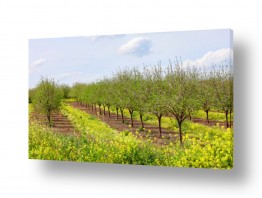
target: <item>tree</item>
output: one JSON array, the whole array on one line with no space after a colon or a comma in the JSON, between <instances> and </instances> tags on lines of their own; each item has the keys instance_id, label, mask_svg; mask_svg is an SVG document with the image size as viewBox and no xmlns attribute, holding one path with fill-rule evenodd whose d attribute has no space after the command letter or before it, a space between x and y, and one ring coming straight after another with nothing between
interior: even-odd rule
<instances>
[{"instance_id":1,"label":"tree","mask_svg":"<svg viewBox=\"0 0 262 198\"><path fill-rule=\"evenodd\" d=\"M149 90L147 89L151 86L149 85L147 85L147 80L146 82L145 76L143 76L141 72L140 72L136 69L134 69L135 78L135 82L134 84L136 92L136 98L134 102L135 102L135 109L139 114L140 119L141 123L141 128L143 131L144 127L143 116L148 110Z\"/></svg>"},{"instance_id":2,"label":"tree","mask_svg":"<svg viewBox=\"0 0 262 198\"><path fill-rule=\"evenodd\" d=\"M108 117L110 117L110 108L112 104L112 90L113 92L112 84L112 80L108 78L104 77L103 79L98 82L99 87L98 85L97 91L102 94L100 94L99 99L100 100L103 107L103 115L106 115L106 106L108 110Z\"/></svg>"},{"instance_id":3,"label":"tree","mask_svg":"<svg viewBox=\"0 0 262 198\"><path fill-rule=\"evenodd\" d=\"M202 108L205 112L206 114L206 118L208 124L209 122L209 112L212 106L214 105L215 101L215 95L214 88L212 84L212 74L202 73L201 78L199 81L199 90L198 99L201 103Z\"/></svg>"},{"instance_id":4,"label":"tree","mask_svg":"<svg viewBox=\"0 0 262 198\"><path fill-rule=\"evenodd\" d=\"M99 115L102 115L102 112L101 107L103 103L102 98L103 100L103 93L101 87L101 80L100 82L96 82L94 87L93 92L95 96L96 97L92 99L94 99L94 103L98 105L99 109Z\"/></svg>"},{"instance_id":5,"label":"tree","mask_svg":"<svg viewBox=\"0 0 262 198\"><path fill-rule=\"evenodd\" d=\"M95 94L95 90L97 86L96 85L95 83L90 83L92 84L87 84L84 91L85 93L85 97L86 101L90 106L91 104L91 110L96 112L96 98L97 98Z\"/></svg>"},{"instance_id":6,"label":"tree","mask_svg":"<svg viewBox=\"0 0 262 198\"><path fill-rule=\"evenodd\" d=\"M168 90L169 90L168 96L169 100L169 104L168 108L169 112L173 114L177 121L178 122L180 143L182 143L182 125L185 119L189 117L194 111L199 109L200 105L199 101L197 100L198 80L198 75L197 71L193 68L184 68L182 64L176 63L174 68L171 63L167 71L167 76L166 76L169 86Z\"/></svg>"},{"instance_id":7,"label":"tree","mask_svg":"<svg viewBox=\"0 0 262 198\"><path fill-rule=\"evenodd\" d=\"M43 78L42 78L36 87L35 92L33 96L33 106L34 104L36 110L45 114L48 120L49 125L50 127L52 126L51 119L51 113L57 110L58 110L61 105L61 101L63 97L63 93L60 88L54 81L53 79Z\"/></svg>"},{"instance_id":8,"label":"tree","mask_svg":"<svg viewBox=\"0 0 262 198\"><path fill-rule=\"evenodd\" d=\"M158 121L159 134L161 138L162 133L161 124L161 122L162 116L167 113L168 101L167 94L166 96L167 90L167 84L165 80L164 81L164 76L161 65L160 65L149 68L145 68L146 82L147 80L146 89L149 94L148 98L148 102L146 105L149 111L157 117Z\"/></svg>"},{"instance_id":9,"label":"tree","mask_svg":"<svg viewBox=\"0 0 262 198\"><path fill-rule=\"evenodd\" d=\"M28 97L28 102L31 103L32 103L32 99L34 95L35 91L35 88L31 88L30 90L29 88Z\"/></svg>"},{"instance_id":10,"label":"tree","mask_svg":"<svg viewBox=\"0 0 262 198\"><path fill-rule=\"evenodd\" d=\"M69 98L70 90L70 86L65 84L61 84L63 85L60 85L60 87L62 90L63 94L63 98L68 99Z\"/></svg>"},{"instance_id":11,"label":"tree","mask_svg":"<svg viewBox=\"0 0 262 198\"><path fill-rule=\"evenodd\" d=\"M82 103L83 101L83 96L84 98L83 92L86 85L83 83L75 83L72 87L70 93L71 97L74 97L76 100L79 105L81 101Z\"/></svg>"},{"instance_id":12,"label":"tree","mask_svg":"<svg viewBox=\"0 0 262 198\"><path fill-rule=\"evenodd\" d=\"M119 110L122 109L123 105L122 99L121 96L122 92L121 94L121 82L119 80L117 75L115 75L112 79L111 92L112 90L111 96L111 100L112 104L115 108L117 113L117 118L116 118L118 121L119 117ZM124 124L123 110L121 111L122 113L122 121Z\"/></svg>"},{"instance_id":13,"label":"tree","mask_svg":"<svg viewBox=\"0 0 262 198\"><path fill-rule=\"evenodd\" d=\"M232 69L231 65L224 65L226 66L221 66L219 67L221 68L217 69L214 68L214 72L213 74L214 76L212 80L215 91L216 99L215 103L217 107L218 108L222 110L225 114L226 120L226 124L227 128L232 126L231 120L233 109L233 76ZM228 117L228 113L229 115L229 120Z\"/></svg>"},{"instance_id":14,"label":"tree","mask_svg":"<svg viewBox=\"0 0 262 198\"><path fill-rule=\"evenodd\" d=\"M133 114L135 110L136 91L135 86L135 82L134 75L133 71L127 68L122 71L119 72L119 74L121 81L121 88L122 92L121 97L122 98L121 100L123 103L123 107L122 109L120 108L122 116L123 115L122 111L123 111L123 108L127 108L129 112L130 116L131 125L133 128Z\"/></svg>"}]
</instances>

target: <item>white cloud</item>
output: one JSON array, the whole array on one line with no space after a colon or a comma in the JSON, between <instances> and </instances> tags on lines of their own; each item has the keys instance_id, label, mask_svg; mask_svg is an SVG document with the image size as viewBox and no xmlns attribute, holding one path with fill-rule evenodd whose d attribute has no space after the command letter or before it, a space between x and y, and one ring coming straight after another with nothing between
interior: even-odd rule
<instances>
[{"instance_id":1,"label":"white cloud","mask_svg":"<svg viewBox=\"0 0 262 198\"><path fill-rule=\"evenodd\" d=\"M212 66L213 65L224 63L225 61L230 62L234 61L233 60L233 50L229 48L223 48L216 51L210 51L203 55L202 57L195 60L189 60L183 61L183 65L195 66L208 67Z\"/></svg>"},{"instance_id":2,"label":"white cloud","mask_svg":"<svg viewBox=\"0 0 262 198\"><path fill-rule=\"evenodd\" d=\"M43 64L45 61L46 63L46 59L41 58L35 61L31 64L32 67L36 67Z\"/></svg>"},{"instance_id":3,"label":"white cloud","mask_svg":"<svg viewBox=\"0 0 262 198\"><path fill-rule=\"evenodd\" d=\"M38 67L42 65L42 64L46 62L46 59L41 58L34 61L34 62L29 65L29 72L31 73L37 70Z\"/></svg>"},{"instance_id":4,"label":"white cloud","mask_svg":"<svg viewBox=\"0 0 262 198\"><path fill-rule=\"evenodd\" d=\"M134 55L140 57L145 55L149 53L150 53L152 44L150 39L143 37L137 37L132 39L125 44L121 46L118 50L119 53L122 54L129 54Z\"/></svg>"},{"instance_id":5,"label":"white cloud","mask_svg":"<svg viewBox=\"0 0 262 198\"><path fill-rule=\"evenodd\" d=\"M92 41L94 42L105 39L115 39L120 38L126 36L123 34L120 34L116 35L104 35L92 36L86 37L88 38Z\"/></svg>"}]
</instances>

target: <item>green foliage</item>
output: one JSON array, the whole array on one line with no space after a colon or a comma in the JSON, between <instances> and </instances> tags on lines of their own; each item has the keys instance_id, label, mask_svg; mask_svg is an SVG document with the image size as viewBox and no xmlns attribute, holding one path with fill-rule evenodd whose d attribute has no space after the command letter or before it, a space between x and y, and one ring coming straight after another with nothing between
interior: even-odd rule
<instances>
[{"instance_id":1,"label":"green foliage","mask_svg":"<svg viewBox=\"0 0 262 198\"><path fill-rule=\"evenodd\" d=\"M36 87L34 93L32 100L35 110L44 113L47 117L50 127L51 125L51 113L59 109L61 105L62 97L63 99L63 94L59 86L55 83L53 79L43 78L42 78Z\"/></svg>"},{"instance_id":2,"label":"green foliage","mask_svg":"<svg viewBox=\"0 0 262 198\"><path fill-rule=\"evenodd\" d=\"M227 123L227 127L231 127L231 120L228 120L228 114L230 115L230 119L233 111L233 76L232 69L231 65L227 65L225 66L221 66L219 70L214 70L213 75L212 82L214 87L215 93L215 103L217 108L223 110L225 113Z\"/></svg>"},{"instance_id":3,"label":"green foliage","mask_svg":"<svg viewBox=\"0 0 262 198\"><path fill-rule=\"evenodd\" d=\"M220 66L222 67L218 70L215 70L213 74L214 77L211 79L212 81L216 98L216 106L222 110L224 111L228 111L233 110L233 75L231 69L233 69L229 66Z\"/></svg>"},{"instance_id":4,"label":"green foliage","mask_svg":"<svg viewBox=\"0 0 262 198\"><path fill-rule=\"evenodd\" d=\"M31 103L32 103L33 97L35 92L35 88L31 88L30 90L29 88L28 95L28 102Z\"/></svg>"},{"instance_id":5,"label":"green foliage","mask_svg":"<svg viewBox=\"0 0 262 198\"><path fill-rule=\"evenodd\" d=\"M83 100L84 96L84 92L85 84L83 83L75 83L72 87L70 91L70 97L75 98L78 102Z\"/></svg>"},{"instance_id":6,"label":"green foliage","mask_svg":"<svg viewBox=\"0 0 262 198\"><path fill-rule=\"evenodd\" d=\"M63 97L64 99L68 99L70 96L70 86L65 84L61 84L63 85L60 85L61 91L62 89Z\"/></svg>"},{"instance_id":7,"label":"green foliage","mask_svg":"<svg viewBox=\"0 0 262 198\"><path fill-rule=\"evenodd\" d=\"M209 114L210 109L217 109L222 110L230 114L233 112L232 77L229 70L217 69L212 72L206 73L200 71L193 67L185 67L176 60L174 68L171 63L167 68L163 68L160 64L156 66L144 67L144 71L139 71L137 67L123 69L114 74L112 78L105 78L97 82L89 84L81 84L82 89L77 89L76 100L93 105L106 107L114 106L118 112L128 108L131 119L131 126L133 126L133 118L137 112L140 116L141 124L143 128L143 121L148 119L143 117L147 113L154 114L158 119L159 130L161 135L161 119L165 114L170 113L174 115L181 127L185 119L189 118L202 108L206 113L207 122L213 118ZM78 86L74 86L73 90ZM227 91L223 92L224 88ZM123 118L123 123L125 122Z\"/></svg>"},{"instance_id":8,"label":"green foliage","mask_svg":"<svg viewBox=\"0 0 262 198\"><path fill-rule=\"evenodd\" d=\"M158 117L160 117L164 115L167 111L168 100L167 95L167 83L164 77L164 73L162 68L161 65L157 65L159 66L155 66L150 69L149 68L145 69L145 73L147 81L147 85L146 89L148 90L149 94L149 99L147 104L148 106L149 111Z\"/></svg>"},{"instance_id":9,"label":"green foliage","mask_svg":"<svg viewBox=\"0 0 262 198\"><path fill-rule=\"evenodd\" d=\"M200 102L197 97L199 95L198 92L199 75L195 68L182 68L184 66L176 63L175 68L170 64L167 71L168 93L168 97L169 99L168 104L168 108L169 112L173 114L177 121L179 129L180 137L180 141L182 144L182 125L185 119L187 118L195 111L200 108Z\"/></svg>"}]
</instances>

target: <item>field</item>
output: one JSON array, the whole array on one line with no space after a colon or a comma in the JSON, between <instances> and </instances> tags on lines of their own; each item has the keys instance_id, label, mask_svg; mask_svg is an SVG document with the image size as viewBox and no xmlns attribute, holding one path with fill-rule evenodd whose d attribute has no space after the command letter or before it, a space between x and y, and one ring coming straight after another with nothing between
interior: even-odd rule
<instances>
[{"instance_id":1,"label":"field","mask_svg":"<svg viewBox=\"0 0 262 198\"><path fill-rule=\"evenodd\" d=\"M56 112L57 118L62 116L68 120L61 122L65 127L59 127L58 123L59 119L54 119L54 127L47 127L43 119L38 119L31 104L29 107L30 120L29 129L29 158L34 159L57 160L88 162L131 164L184 167L227 169L233 168L233 130L230 128L225 128L223 124L217 124L214 126L208 126L197 122L187 121L183 128L185 135L183 137L183 144L181 145L178 139L177 126L173 118L167 117L163 117L163 136L159 137L157 130L157 120L152 115L148 114L145 122L145 131L140 131L137 124L131 129L129 122L123 123L117 121L112 107L112 115L110 119L104 115L100 115L89 110L84 106L79 105L71 101L64 101L59 112ZM214 117L219 117L220 113L214 113ZM133 118L138 121L136 114Z\"/></svg>"}]
</instances>

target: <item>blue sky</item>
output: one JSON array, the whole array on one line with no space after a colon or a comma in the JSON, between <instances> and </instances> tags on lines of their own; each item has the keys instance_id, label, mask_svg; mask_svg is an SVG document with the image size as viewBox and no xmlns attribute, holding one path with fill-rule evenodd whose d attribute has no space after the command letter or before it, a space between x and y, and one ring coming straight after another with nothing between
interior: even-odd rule
<instances>
[{"instance_id":1,"label":"blue sky","mask_svg":"<svg viewBox=\"0 0 262 198\"><path fill-rule=\"evenodd\" d=\"M167 66L169 61L174 61L176 57L180 57L185 65L189 64L201 67L206 67L215 64L220 64L231 59L232 55L232 32L226 28L221 30L189 31L158 33L131 34L92 36L88 37L84 36L79 37L57 38L35 39L29 40L29 87L31 88L36 86L42 76L54 78L57 82L71 85L76 82L91 82L96 80L105 76L109 76L119 68L128 66L129 67L137 66L142 68L145 65L155 65L160 61L163 66Z\"/></svg>"}]
</instances>

